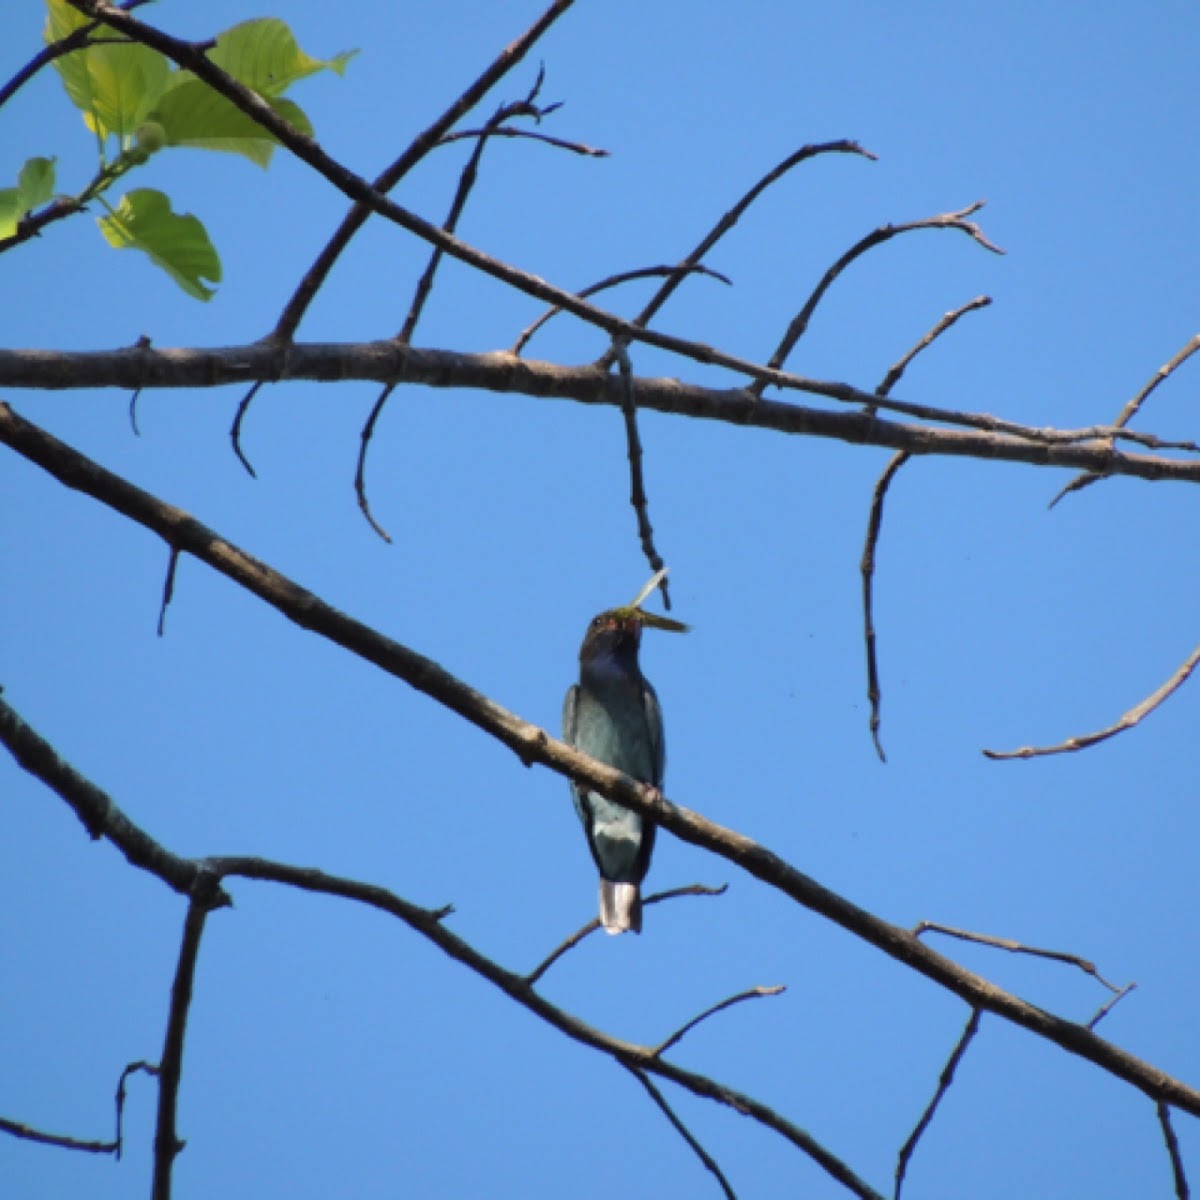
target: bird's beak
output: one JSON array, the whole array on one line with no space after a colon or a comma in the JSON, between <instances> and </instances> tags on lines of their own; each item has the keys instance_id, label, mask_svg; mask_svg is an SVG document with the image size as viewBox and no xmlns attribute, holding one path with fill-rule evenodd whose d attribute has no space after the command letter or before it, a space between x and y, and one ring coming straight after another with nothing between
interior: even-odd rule
<instances>
[{"instance_id":1,"label":"bird's beak","mask_svg":"<svg viewBox=\"0 0 1200 1200\"><path fill-rule=\"evenodd\" d=\"M685 633L690 631L690 626L682 622L669 618L637 609L636 614L638 620L642 625L670 632Z\"/></svg>"}]
</instances>

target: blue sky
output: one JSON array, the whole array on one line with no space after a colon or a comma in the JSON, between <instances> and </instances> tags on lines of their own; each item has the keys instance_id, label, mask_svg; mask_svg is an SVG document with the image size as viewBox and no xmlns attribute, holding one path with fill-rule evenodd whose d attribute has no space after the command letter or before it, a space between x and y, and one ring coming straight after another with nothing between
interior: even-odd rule
<instances>
[{"instance_id":1,"label":"blue sky","mask_svg":"<svg viewBox=\"0 0 1200 1200\"><path fill-rule=\"evenodd\" d=\"M1166 679L1196 644L1193 497L1185 486L1113 480L1046 510L1068 475L1030 467L932 458L908 464L889 493L876 586L887 766L874 757L867 726L858 566L871 490L887 452L647 414L641 421L652 517L687 638L647 635L642 658L667 717L669 797L761 841L827 886L899 925L931 920L1083 955L1132 992L1099 1030L1184 1081L1199 1080L1194 681L1137 729L1087 753L1025 763L987 763L980 748L1050 743L1109 724ZM684 255L745 188L801 143L852 137L879 156L815 160L769 191L708 260L736 286L694 279L664 309L659 328L763 360L829 262L872 228L988 201L978 218L1004 258L953 232L919 232L872 251L835 285L789 365L868 389L945 312L984 292L994 298L910 368L896 396L1050 427L1106 422L1198 328L1196 7L1189 5L641 5L580 3L480 110L523 95L544 60L544 99L566 102L543 129L612 151L595 161L520 142L491 147L462 237L565 288ZM10 703L153 835L182 855L255 853L376 882L422 905L454 904L453 929L509 967L531 966L594 912L596 879L563 780L517 760L418 693L302 631L193 560L182 561L164 639L154 636L167 552L157 540L9 453L0 456L1 684ZM234 908L211 918L200 961L181 1100L178 1196L717 1196L712 1180L626 1072L550 1030L398 924L345 903L237 881ZM135 439L123 392L4 394L22 414L552 732L589 616L632 597L649 573L634 534L619 413L556 401L402 388L381 419L368 468L374 510L395 540L386 546L360 518L351 483L372 386L291 384L261 393L243 431L255 481L228 450L237 390L144 393ZM788 992L714 1017L674 1051L679 1061L773 1104L882 1190L969 1013L961 1002L714 858L662 836L647 887L729 882L728 895L655 907L640 938L590 939L546 976L547 996L615 1035L653 1044L710 1004L752 985L787 984ZM84 832L62 802L4 758L0 852L0 1115L87 1138L110 1135L112 1090L125 1063L158 1055L184 904ZM143 178L205 221L224 259L225 281L210 305L193 302L138 255L108 249L88 215L59 223L0 262L6 346L238 345L262 337L345 209L342 197L283 153L266 173L239 159L181 151L157 156ZM909 1170L905 1196L1172 1195L1153 1104L1087 1064L988 1017ZM328 152L371 177L540 12L536 3L361 3L278 8L313 55L362 47L343 80L318 76L296 90ZM306 341L366 340L398 331L427 250L399 230L371 223L301 326ZM155 1091L132 1084L123 1163L0 1140L0 1178L13 1196L135 1197L148 1189ZM670 1101L744 1196L845 1196L815 1167L751 1122L667 1088ZM469 351L506 348L541 307L451 263L418 330L417 344ZM34 154L58 155L60 186L80 186L94 166L92 141L49 71L0 111L6 172ZM955 959L1067 1018L1086 1019L1108 996L1080 971L944 942ZM396 194L400 203L440 221L466 150L437 153ZM1155 393L1140 427L1195 438L1195 363ZM143 16L193 38L271 9L155 4ZM0 13L5 79L39 48L42 8L31 0ZM531 356L583 363L606 348L601 334L560 319L532 344ZM730 376L635 347L635 370L730 387ZM1200 1179L1200 1132L1176 1116L1185 1162ZM632 315L649 293L634 286L605 302Z\"/></svg>"}]
</instances>

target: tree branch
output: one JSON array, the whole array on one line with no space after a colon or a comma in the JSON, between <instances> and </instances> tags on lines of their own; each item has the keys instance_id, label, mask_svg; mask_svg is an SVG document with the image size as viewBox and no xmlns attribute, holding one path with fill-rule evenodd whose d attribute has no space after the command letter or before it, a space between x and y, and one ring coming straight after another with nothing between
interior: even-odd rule
<instances>
[{"instance_id":1,"label":"tree branch","mask_svg":"<svg viewBox=\"0 0 1200 1200\"><path fill-rule=\"evenodd\" d=\"M594 366L566 366L518 358L508 353L472 354L401 346L387 340L352 344L299 344L284 348L266 343L220 348L120 348L108 351L0 350L0 386L40 389L213 387L264 380L365 381L408 383L432 387L467 388L620 407L620 382ZM971 425L968 431L889 421L861 411L831 411L769 400L756 401L746 388L713 389L668 378L636 378L635 395L638 408L795 435L815 436L924 454L967 457L1100 472L1144 479L1200 482L1200 461L1116 450L1100 427L1062 430L1015 425L983 414L951 413L887 401L895 411L937 413L929 419ZM818 393L864 408L879 399L846 384L820 382ZM771 373L777 382L814 383L780 373Z\"/></svg>"},{"instance_id":2,"label":"tree branch","mask_svg":"<svg viewBox=\"0 0 1200 1200\"><path fill-rule=\"evenodd\" d=\"M436 663L345 614L207 528L196 519L109 472L0 404L0 440L71 488L88 494L201 560L278 610L301 628L312 630L411 685L510 748L525 765L539 764L649 818L682 840L713 852L808 909L819 914L976 1007L994 1013L1090 1061L1152 1097L1200 1117L1200 1092L1099 1037L1087 1028L1034 1006L928 948L910 931L880 918L825 888L758 843L669 801L664 795L553 738L447 672ZM521 976L512 976L524 991L529 987Z\"/></svg>"}]
</instances>

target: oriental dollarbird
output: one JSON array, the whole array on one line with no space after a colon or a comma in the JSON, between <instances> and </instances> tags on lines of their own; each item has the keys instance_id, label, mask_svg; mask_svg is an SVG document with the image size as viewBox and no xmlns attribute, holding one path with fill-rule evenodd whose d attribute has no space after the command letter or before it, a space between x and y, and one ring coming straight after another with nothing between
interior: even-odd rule
<instances>
[{"instance_id":1,"label":"oriental dollarbird","mask_svg":"<svg viewBox=\"0 0 1200 1200\"><path fill-rule=\"evenodd\" d=\"M657 790L663 783L665 748L661 713L656 693L641 671L637 655L644 625L683 633L688 627L679 622L642 611L639 605L666 573L659 572L632 605L601 612L590 623L581 647L579 680L566 694L562 716L565 742ZM600 876L600 920L607 933L640 932L642 922L640 886L648 870L657 827L647 818L572 781L572 795Z\"/></svg>"}]
</instances>

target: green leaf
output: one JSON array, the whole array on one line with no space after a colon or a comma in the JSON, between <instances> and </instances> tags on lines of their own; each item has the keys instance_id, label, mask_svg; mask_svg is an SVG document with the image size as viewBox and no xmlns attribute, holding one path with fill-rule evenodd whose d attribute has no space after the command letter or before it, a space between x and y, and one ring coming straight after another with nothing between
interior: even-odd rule
<instances>
[{"instance_id":1,"label":"green leaf","mask_svg":"<svg viewBox=\"0 0 1200 1200\"><path fill-rule=\"evenodd\" d=\"M142 45L105 43L77 50L53 60L72 102L82 111L86 123L102 140L114 133L120 140L131 136L157 102L167 83L171 68L168 60L156 51ZM46 0L48 11L45 38L48 43L60 40L89 21L63 0Z\"/></svg>"},{"instance_id":2,"label":"green leaf","mask_svg":"<svg viewBox=\"0 0 1200 1200\"><path fill-rule=\"evenodd\" d=\"M329 60L320 60L310 56L300 49L292 32L285 22L277 18L261 18L240 23L218 35L215 47L207 56L239 81L267 98L280 96L293 83L328 68L340 75L357 51L344 52Z\"/></svg>"},{"instance_id":3,"label":"green leaf","mask_svg":"<svg viewBox=\"0 0 1200 1200\"><path fill-rule=\"evenodd\" d=\"M153 117L163 128L166 144L241 154L265 169L278 142L274 137L225 98L189 74L164 93ZM302 133L311 137L312 126L305 113L294 102L284 98L266 100L274 110Z\"/></svg>"},{"instance_id":4,"label":"green leaf","mask_svg":"<svg viewBox=\"0 0 1200 1200\"><path fill-rule=\"evenodd\" d=\"M97 219L101 232L109 244L119 249L130 248L141 250L172 277L180 287L195 298L208 301L215 292L201 281L219 282L221 278L220 260L201 222L194 215L173 213L167 195L153 189L137 189L128 193L110 215Z\"/></svg>"},{"instance_id":5,"label":"green leaf","mask_svg":"<svg viewBox=\"0 0 1200 1200\"><path fill-rule=\"evenodd\" d=\"M17 187L0 189L0 240L15 236L19 222L32 209L47 202L53 195L55 179L55 158L35 157L26 161L19 174Z\"/></svg>"},{"instance_id":6,"label":"green leaf","mask_svg":"<svg viewBox=\"0 0 1200 1200\"><path fill-rule=\"evenodd\" d=\"M35 157L27 160L19 173L18 186L26 212L49 201L53 195L55 183L55 158Z\"/></svg>"}]
</instances>

